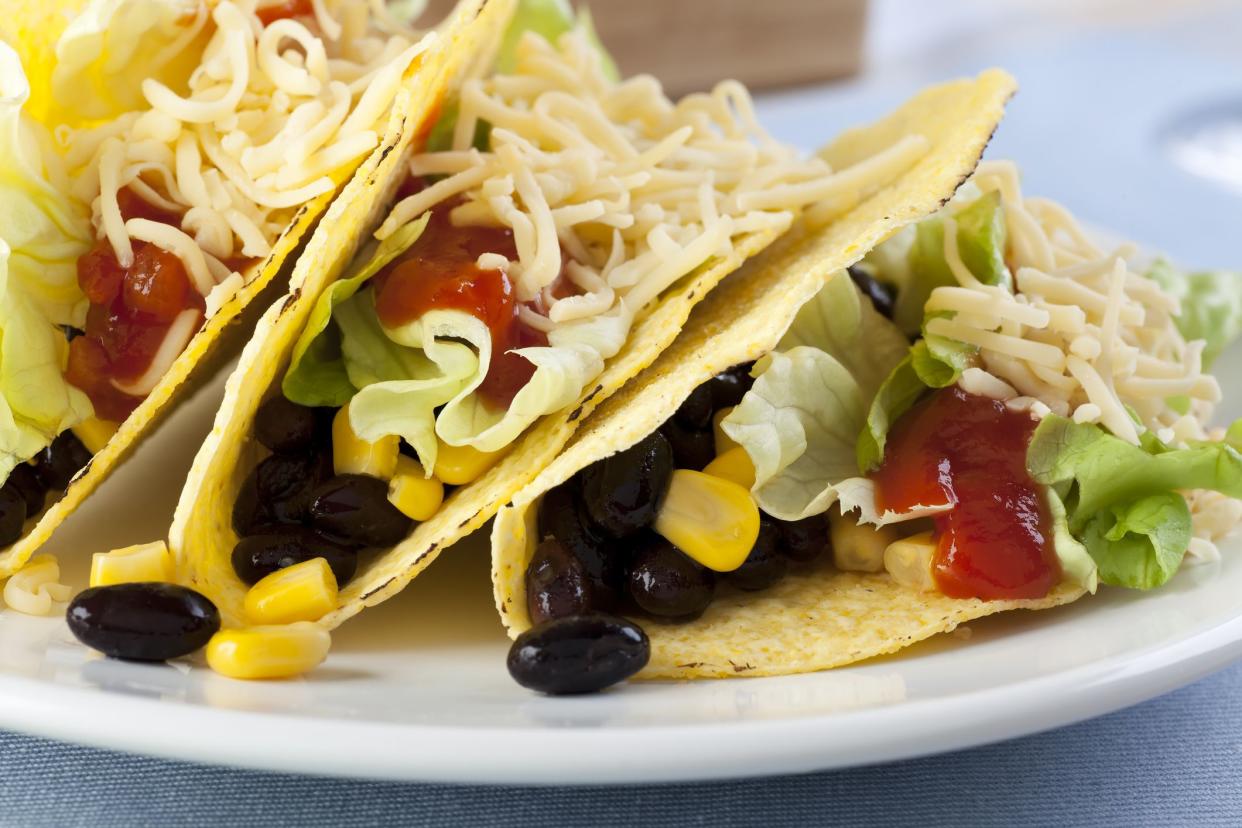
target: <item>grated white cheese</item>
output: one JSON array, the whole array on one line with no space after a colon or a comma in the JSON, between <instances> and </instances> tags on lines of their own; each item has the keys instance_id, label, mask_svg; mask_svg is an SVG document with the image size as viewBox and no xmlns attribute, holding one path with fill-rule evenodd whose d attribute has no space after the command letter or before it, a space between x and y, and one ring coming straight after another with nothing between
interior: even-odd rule
<instances>
[{"instance_id":1,"label":"grated white cheese","mask_svg":"<svg viewBox=\"0 0 1242 828\"><path fill-rule=\"evenodd\" d=\"M727 254L740 235L761 230L786 230L800 211L816 205L826 218L884 186L927 153L928 143L921 135L908 135L887 150L844 171L833 171L823 159L803 157L772 139L757 123L748 92L738 82L722 82L709 94L691 95L674 104L649 75L616 82L606 77L595 49L581 31L563 36L556 46L529 32L520 41L514 74L472 79L464 83L452 149L413 157L409 165L412 175L444 175L442 179L398 203L375 235L382 239L422 213L455 197L463 200L450 214L454 224L511 228L518 258L507 266L518 297L543 309L523 308L523 319L540 330L617 311L630 318L672 284L713 258ZM578 295L553 297L551 287L562 272L578 287ZM471 147L479 121L491 125L489 150Z\"/></svg>"},{"instance_id":2,"label":"grated white cheese","mask_svg":"<svg viewBox=\"0 0 1242 828\"><path fill-rule=\"evenodd\" d=\"M1016 294L980 283L961 260L951 212L946 221L944 257L959 285L934 289L926 309L953 312L953 317L931 319L927 331L979 347L979 368L1023 395L1041 401L1047 409L1082 423L1099 423L1122 439L1138 444L1141 432L1152 429L1179 445L1206 438L1206 423L1221 394L1216 379L1202 372L1202 342L1186 342L1174 324L1179 304L1153 281L1131 269L1134 249L1130 244L1109 253L1098 248L1065 208L1048 200L1023 197L1016 166L1011 162L982 162L973 180L981 193L1000 193L1008 240L1006 259L1015 279ZM1169 405L1172 396L1190 399L1189 416ZM962 377L964 389L985 387L979 376Z\"/></svg>"}]
</instances>

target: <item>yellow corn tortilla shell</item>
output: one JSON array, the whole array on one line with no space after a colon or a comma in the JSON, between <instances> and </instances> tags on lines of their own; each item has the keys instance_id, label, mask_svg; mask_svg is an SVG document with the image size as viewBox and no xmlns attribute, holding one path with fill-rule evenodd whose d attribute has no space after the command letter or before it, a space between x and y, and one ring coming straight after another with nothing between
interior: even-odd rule
<instances>
[{"instance_id":1,"label":"yellow corn tortilla shell","mask_svg":"<svg viewBox=\"0 0 1242 828\"><path fill-rule=\"evenodd\" d=\"M848 132L821 153L836 168L856 162L909 133L923 134L931 143L931 152L895 183L860 204L821 233L792 234L721 285L695 311L682 335L655 363L597 409L562 452L497 515L492 534L494 595L504 624L512 637L531 626L526 608L524 574L536 544L536 508L542 495L589 465L637 443L670 417L693 389L726 368L758 358L775 347L801 307L834 275L855 262L895 231L936 211L973 171L1015 87L1011 77L994 69L976 78L927 89L881 123ZM1067 602L1083 594L1077 587L1062 586L1042 600L1005 602L964 601L902 588L885 575L862 576L825 569L792 577L759 594L725 591L700 619L683 625L646 624L653 656L641 677L677 678L783 674L829 668L893 651L969 620L1006 609L1047 607Z\"/></svg>"},{"instance_id":2,"label":"yellow corn tortilla shell","mask_svg":"<svg viewBox=\"0 0 1242 828\"><path fill-rule=\"evenodd\" d=\"M431 113L438 102L454 33L471 23L486 0L463 2L444 27L441 42L420 55L407 70L379 148L357 168L346 168L334 173L334 188L300 207L266 258L247 269L246 282L197 332L153 390L69 484L63 496L27 522L22 538L0 553L0 578L7 577L21 568L57 528L159 422L162 418L194 385L230 327L251 302L282 274L325 211L340 213L329 209L338 192L344 195L374 188L377 167L403 134L422 124L414 113ZM296 291L308 276L307 269L295 270L289 277L290 287ZM357 234L358 216L344 232Z\"/></svg>"},{"instance_id":3,"label":"yellow corn tortilla shell","mask_svg":"<svg viewBox=\"0 0 1242 828\"><path fill-rule=\"evenodd\" d=\"M318 622L331 629L368 606L373 606L396 594L448 547L480 527L557 456L589 413L654 361L676 339L694 307L727 276L782 237L777 232L759 232L738 239L728 257L713 259L668 290L637 319L624 346L571 409L545 417L528 430L496 465L475 482L457 489L430 520L420 523L402 543L379 554L339 592L337 608ZM295 343L321 287L340 276L348 264L359 239L339 233L343 250L324 244L312 251L314 238L297 265L321 268L313 291L309 279L301 297L292 297L282 310L272 309L247 349L230 384L212 436L196 460L174 522L171 542L184 564L188 581L215 601L226 623L242 623L245 586L231 567L231 552L238 539L229 520L238 490L260 454L250 435L256 409L267 396L278 392L274 381L286 370ZM922 132L916 125L924 113L903 111L887 142L874 145L877 150L912 132ZM1009 94L1011 80L996 72L982 83L1006 90L996 95L1001 101ZM369 200L368 209L386 202ZM840 140L850 144L852 132Z\"/></svg>"},{"instance_id":4,"label":"yellow corn tortilla shell","mask_svg":"<svg viewBox=\"0 0 1242 828\"><path fill-rule=\"evenodd\" d=\"M234 574L230 556L237 539L231 527L231 513L238 489L259 458L259 447L249 439L256 411L288 367L292 349L322 291L345 271L384 214L404 176L408 155L438 116L439 107L453 85L490 63L517 0L473 0L458 5L457 22L434 67L429 62L415 84L409 85L398 98L385 140L360 168L325 214L293 266L290 292L265 311L228 382L213 427L193 463L170 527L169 543L178 563L179 579L214 599L226 622L235 626L242 620L242 600L247 587Z\"/></svg>"}]
</instances>

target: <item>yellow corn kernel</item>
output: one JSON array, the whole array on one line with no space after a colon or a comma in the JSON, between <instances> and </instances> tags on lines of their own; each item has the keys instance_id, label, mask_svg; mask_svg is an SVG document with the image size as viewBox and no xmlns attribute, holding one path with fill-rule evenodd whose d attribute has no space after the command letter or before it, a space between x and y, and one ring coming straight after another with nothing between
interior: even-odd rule
<instances>
[{"instance_id":1,"label":"yellow corn kernel","mask_svg":"<svg viewBox=\"0 0 1242 828\"><path fill-rule=\"evenodd\" d=\"M113 421L103 420L95 417L91 417L71 427L72 431L91 454L98 453L118 430L119 424Z\"/></svg>"},{"instance_id":2,"label":"yellow corn kernel","mask_svg":"<svg viewBox=\"0 0 1242 828\"><path fill-rule=\"evenodd\" d=\"M734 482L697 471L677 469L672 472L668 489L658 511L653 528L687 555L709 569L724 572L735 570L746 560L758 537L760 521L759 511L748 490Z\"/></svg>"},{"instance_id":3,"label":"yellow corn kernel","mask_svg":"<svg viewBox=\"0 0 1242 828\"><path fill-rule=\"evenodd\" d=\"M755 470L752 462L746 450L739 445L721 454L717 455L702 471L707 474L734 482L748 490L754 486L755 480Z\"/></svg>"},{"instance_id":4,"label":"yellow corn kernel","mask_svg":"<svg viewBox=\"0 0 1242 828\"><path fill-rule=\"evenodd\" d=\"M891 542L886 548L883 557L885 571L899 584L920 591L929 592L937 590L933 575L932 564L937 545L929 531Z\"/></svg>"},{"instance_id":5,"label":"yellow corn kernel","mask_svg":"<svg viewBox=\"0 0 1242 828\"><path fill-rule=\"evenodd\" d=\"M365 442L354 431L349 419L349 406L345 405L339 409L333 420L332 431L333 463L336 474L365 474L386 480L391 478L395 472L399 450L399 436L388 435L375 442Z\"/></svg>"},{"instance_id":6,"label":"yellow corn kernel","mask_svg":"<svg viewBox=\"0 0 1242 828\"><path fill-rule=\"evenodd\" d=\"M831 540L835 565L839 570L876 573L884 569L884 550L899 537L893 527L876 527L869 524L858 524L856 518L834 511L829 518Z\"/></svg>"},{"instance_id":7,"label":"yellow corn kernel","mask_svg":"<svg viewBox=\"0 0 1242 828\"><path fill-rule=\"evenodd\" d=\"M120 548L104 553L93 554L89 582L91 587L140 582L175 582L175 563L164 540Z\"/></svg>"},{"instance_id":8,"label":"yellow corn kernel","mask_svg":"<svg viewBox=\"0 0 1242 828\"><path fill-rule=\"evenodd\" d=\"M462 485L472 482L480 477L500 459L503 452L486 453L469 446L451 446L439 440L438 445L434 474L441 482L451 485Z\"/></svg>"},{"instance_id":9,"label":"yellow corn kernel","mask_svg":"<svg viewBox=\"0 0 1242 828\"><path fill-rule=\"evenodd\" d=\"M286 625L227 629L216 632L206 646L207 663L215 672L228 677L247 680L287 678L310 671L325 659L331 644L330 633L312 623L298 622Z\"/></svg>"},{"instance_id":10,"label":"yellow corn kernel","mask_svg":"<svg viewBox=\"0 0 1242 828\"><path fill-rule=\"evenodd\" d=\"M337 602L338 584L325 558L314 558L270 573L252 586L246 594L244 601L245 612L248 619L254 624L284 624L300 621L315 621L334 608Z\"/></svg>"},{"instance_id":11,"label":"yellow corn kernel","mask_svg":"<svg viewBox=\"0 0 1242 828\"><path fill-rule=\"evenodd\" d=\"M713 432L715 451L717 456L723 455L730 450L740 446L734 440L725 433L721 425L722 421L734 410L734 407L726 407L715 412L713 416Z\"/></svg>"},{"instance_id":12,"label":"yellow corn kernel","mask_svg":"<svg viewBox=\"0 0 1242 828\"><path fill-rule=\"evenodd\" d=\"M435 477L426 478L424 470L420 463L412 458L402 455L398 458L396 472L389 484L388 499L395 507L408 517L416 521L426 521L436 513L443 501L444 493L443 483Z\"/></svg>"}]
</instances>

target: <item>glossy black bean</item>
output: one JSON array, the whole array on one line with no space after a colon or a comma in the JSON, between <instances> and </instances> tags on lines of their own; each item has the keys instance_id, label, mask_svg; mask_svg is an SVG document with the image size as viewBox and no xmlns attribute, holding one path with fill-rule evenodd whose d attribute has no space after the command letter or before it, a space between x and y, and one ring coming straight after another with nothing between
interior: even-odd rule
<instances>
[{"instance_id":1,"label":"glossy black bean","mask_svg":"<svg viewBox=\"0 0 1242 828\"><path fill-rule=\"evenodd\" d=\"M631 621L599 612L547 621L522 633L511 646L507 660L508 673L523 687L551 695L565 695L597 692L628 678L643 668L650 658L650 643L642 629Z\"/></svg>"},{"instance_id":2,"label":"glossy black bean","mask_svg":"<svg viewBox=\"0 0 1242 828\"><path fill-rule=\"evenodd\" d=\"M248 584L253 584L267 575L280 569L320 557L325 559L332 571L339 586L345 585L355 575L358 560L356 550L339 545L309 530L293 527L289 530L276 534L261 534L242 538L235 546L232 555L233 568L240 579Z\"/></svg>"},{"instance_id":3,"label":"glossy black bean","mask_svg":"<svg viewBox=\"0 0 1242 828\"><path fill-rule=\"evenodd\" d=\"M18 540L21 536L26 516L26 504L20 493L13 487L7 484L0 488L0 547L6 547Z\"/></svg>"},{"instance_id":4,"label":"glossy black bean","mask_svg":"<svg viewBox=\"0 0 1242 828\"><path fill-rule=\"evenodd\" d=\"M49 445L35 456L35 470L39 480L46 489L62 492L66 489L73 476L91 460L92 454L71 431L65 431L58 435Z\"/></svg>"},{"instance_id":5,"label":"glossy black bean","mask_svg":"<svg viewBox=\"0 0 1242 828\"><path fill-rule=\"evenodd\" d=\"M889 319L893 318L895 298L892 288L874 278L866 268L856 265L848 267L848 272L852 280L862 294L869 299L877 312Z\"/></svg>"},{"instance_id":6,"label":"glossy black bean","mask_svg":"<svg viewBox=\"0 0 1242 828\"><path fill-rule=\"evenodd\" d=\"M539 515L539 532L542 537L554 537L580 562L590 582L592 608L604 611L613 611L624 592L626 575L626 556L623 545L591 521L580 500L581 478L575 477L568 482L548 492L541 501Z\"/></svg>"},{"instance_id":7,"label":"glossy black bean","mask_svg":"<svg viewBox=\"0 0 1242 828\"><path fill-rule=\"evenodd\" d=\"M275 530L281 523L257 494L257 469L251 472L243 482L236 496L232 512L232 527L239 538Z\"/></svg>"},{"instance_id":8,"label":"glossy black bean","mask_svg":"<svg viewBox=\"0 0 1242 828\"><path fill-rule=\"evenodd\" d=\"M280 393L262 404L255 415L254 434L260 444L277 453L292 453L305 451L315 444L317 429L317 421L315 409L293 403Z\"/></svg>"},{"instance_id":9,"label":"glossy black bean","mask_svg":"<svg viewBox=\"0 0 1242 828\"><path fill-rule=\"evenodd\" d=\"M582 474L583 486L583 502L591 519L614 537L624 537L650 524L666 491L673 467L672 450L666 438L658 432L654 432L642 441L626 450L590 465Z\"/></svg>"},{"instance_id":10,"label":"glossy black bean","mask_svg":"<svg viewBox=\"0 0 1242 828\"><path fill-rule=\"evenodd\" d=\"M129 583L88 589L78 594L69 605L66 615L69 628L82 643L111 657L139 661L161 661L189 654L203 646L220 627L220 616L214 604L202 594L182 586L163 583Z\"/></svg>"},{"instance_id":11,"label":"glossy black bean","mask_svg":"<svg viewBox=\"0 0 1242 828\"><path fill-rule=\"evenodd\" d=\"M628 580L629 596L643 611L662 619L682 621L691 620L702 614L713 598L715 589L715 573L694 561L662 537L650 532L643 540L632 561Z\"/></svg>"},{"instance_id":12,"label":"glossy black bean","mask_svg":"<svg viewBox=\"0 0 1242 828\"><path fill-rule=\"evenodd\" d=\"M46 498L46 490L39 479L34 467L27 463L20 463L11 471L5 486L11 486L21 495L25 503L26 518L30 518L42 511Z\"/></svg>"},{"instance_id":13,"label":"glossy black bean","mask_svg":"<svg viewBox=\"0 0 1242 828\"><path fill-rule=\"evenodd\" d=\"M364 546L390 546L402 540L410 530L413 522L388 501L388 482L368 475L346 474L331 478L314 489L310 509L311 525L331 539Z\"/></svg>"},{"instance_id":14,"label":"glossy black bean","mask_svg":"<svg viewBox=\"0 0 1242 828\"><path fill-rule=\"evenodd\" d=\"M330 460L325 452L293 455L273 454L259 463L255 471L256 493L271 514L281 523L299 523L307 518L313 489L331 476Z\"/></svg>"},{"instance_id":15,"label":"glossy black bean","mask_svg":"<svg viewBox=\"0 0 1242 828\"><path fill-rule=\"evenodd\" d=\"M753 384L753 380L749 372L754 363L745 363L733 367L717 375L707 383L711 390L713 406L717 410L723 408L737 405Z\"/></svg>"},{"instance_id":16,"label":"glossy black bean","mask_svg":"<svg viewBox=\"0 0 1242 828\"><path fill-rule=\"evenodd\" d=\"M672 449L675 468L688 469L699 471L715 458L715 442L713 432L709 429L705 430L691 429L684 426L675 419L670 419L661 426L660 431L667 439Z\"/></svg>"},{"instance_id":17,"label":"glossy black bean","mask_svg":"<svg viewBox=\"0 0 1242 828\"><path fill-rule=\"evenodd\" d=\"M782 555L779 548L782 542L780 530L775 522L765 516L760 521L760 531L755 543L741 567L724 575L725 579L734 586L747 591L762 590L778 582L788 571L789 563L787 558Z\"/></svg>"},{"instance_id":18,"label":"glossy black bean","mask_svg":"<svg viewBox=\"0 0 1242 828\"><path fill-rule=\"evenodd\" d=\"M690 429L702 430L711 428L714 410L712 389L710 382L699 385L683 402L674 415L674 419L683 426Z\"/></svg>"},{"instance_id":19,"label":"glossy black bean","mask_svg":"<svg viewBox=\"0 0 1242 828\"><path fill-rule=\"evenodd\" d=\"M781 551L792 560L804 563L812 562L828 551L830 547L830 535L827 514L820 514L796 521L777 521L782 536Z\"/></svg>"},{"instance_id":20,"label":"glossy black bean","mask_svg":"<svg viewBox=\"0 0 1242 828\"><path fill-rule=\"evenodd\" d=\"M526 570L526 588L527 608L531 623L536 625L549 620L582 614L591 610L591 585L581 562L556 539L548 538L539 544Z\"/></svg>"}]
</instances>

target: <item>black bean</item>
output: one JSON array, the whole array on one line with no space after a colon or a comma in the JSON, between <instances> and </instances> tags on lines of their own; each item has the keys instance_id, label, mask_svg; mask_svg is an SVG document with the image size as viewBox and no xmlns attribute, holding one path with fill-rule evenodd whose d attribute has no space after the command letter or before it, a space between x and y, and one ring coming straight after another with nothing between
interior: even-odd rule
<instances>
[{"instance_id":1,"label":"black bean","mask_svg":"<svg viewBox=\"0 0 1242 828\"><path fill-rule=\"evenodd\" d=\"M11 471L5 486L11 486L21 495L25 503L26 518L30 518L42 511L46 498L46 490L39 479L34 467L27 463L20 463Z\"/></svg>"},{"instance_id":2,"label":"black bean","mask_svg":"<svg viewBox=\"0 0 1242 828\"><path fill-rule=\"evenodd\" d=\"M655 431L642 441L626 450L597 462L583 471L583 502L592 520L614 537L624 537L650 524L666 491L673 467L672 450L666 438Z\"/></svg>"},{"instance_id":3,"label":"black bean","mask_svg":"<svg viewBox=\"0 0 1242 828\"><path fill-rule=\"evenodd\" d=\"M643 611L663 619L683 621L691 620L702 614L713 598L715 587L715 573L691 559L661 536L650 533L643 540L631 564L628 584L630 597Z\"/></svg>"},{"instance_id":4,"label":"black bean","mask_svg":"<svg viewBox=\"0 0 1242 828\"><path fill-rule=\"evenodd\" d=\"M6 547L18 540L21 536L26 518L26 504L20 493L13 487L7 484L0 488L0 547Z\"/></svg>"},{"instance_id":5,"label":"black bean","mask_svg":"<svg viewBox=\"0 0 1242 828\"><path fill-rule=\"evenodd\" d=\"M358 560L356 550L336 544L309 530L291 526L290 530L277 534L262 534L245 537L237 543L232 554L233 568L240 579L248 584L253 584L267 575L280 569L320 557L325 559L341 587L355 575Z\"/></svg>"},{"instance_id":6,"label":"black bean","mask_svg":"<svg viewBox=\"0 0 1242 828\"><path fill-rule=\"evenodd\" d=\"M61 492L65 490L75 474L91 460L92 454L71 431L64 431L55 438L50 445L37 454L35 460L35 469L39 480L46 489Z\"/></svg>"},{"instance_id":7,"label":"black bean","mask_svg":"<svg viewBox=\"0 0 1242 828\"><path fill-rule=\"evenodd\" d=\"M706 430L691 429L684 426L675 419L670 419L661 426L660 431L667 439L672 449L675 468L700 471L715 458L715 442L713 433L710 429Z\"/></svg>"},{"instance_id":8,"label":"black bean","mask_svg":"<svg viewBox=\"0 0 1242 828\"><path fill-rule=\"evenodd\" d=\"M765 516L761 518L759 535L747 558L739 568L725 575L725 579L732 585L744 590L751 591L764 589L776 583L786 574L789 565L787 559L780 553L781 535L778 525Z\"/></svg>"},{"instance_id":9,"label":"black bean","mask_svg":"<svg viewBox=\"0 0 1242 828\"><path fill-rule=\"evenodd\" d=\"M698 386L685 400L674 415L674 419L686 428L700 430L711 428L714 410L712 389L709 381Z\"/></svg>"},{"instance_id":10,"label":"black bean","mask_svg":"<svg viewBox=\"0 0 1242 828\"><path fill-rule=\"evenodd\" d=\"M862 294L869 299L877 312L889 319L893 318L895 297L892 288L873 277L864 266L855 265L848 268L848 272L852 280Z\"/></svg>"},{"instance_id":11,"label":"black bean","mask_svg":"<svg viewBox=\"0 0 1242 828\"><path fill-rule=\"evenodd\" d=\"M830 548L830 535L827 514L813 515L798 521L777 521L782 537L781 551L790 559L798 562L807 563L814 561Z\"/></svg>"},{"instance_id":12,"label":"black bean","mask_svg":"<svg viewBox=\"0 0 1242 828\"><path fill-rule=\"evenodd\" d=\"M404 539L412 527L413 521L401 512L387 499L388 483L375 477L359 474L344 474L331 478L313 489L310 510L310 519L313 526L331 539L364 546L391 546Z\"/></svg>"},{"instance_id":13,"label":"black bean","mask_svg":"<svg viewBox=\"0 0 1242 828\"><path fill-rule=\"evenodd\" d=\"M575 557L557 540L550 538L543 541L537 548L526 570L526 592L528 613L532 624L538 624L549 620L581 614L590 611L591 586L581 562Z\"/></svg>"},{"instance_id":14,"label":"black bean","mask_svg":"<svg viewBox=\"0 0 1242 828\"><path fill-rule=\"evenodd\" d=\"M647 664L650 656L650 642L639 626L625 619L600 613L593 613L547 621L522 633L511 646L507 660L508 673L523 687L547 694L562 695L598 692L635 674Z\"/></svg>"},{"instance_id":15,"label":"black bean","mask_svg":"<svg viewBox=\"0 0 1242 828\"><path fill-rule=\"evenodd\" d=\"M256 493L269 512L279 523L298 523L307 519L314 487L331 477L331 461L326 452L294 455L273 454L259 463L255 471Z\"/></svg>"},{"instance_id":16,"label":"black bean","mask_svg":"<svg viewBox=\"0 0 1242 828\"><path fill-rule=\"evenodd\" d=\"M591 521L580 500L581 479L577 477L549 492L541 500L539 515L539 537L555 537L581 564L591 586L590 604L593 609L612 611L625 591L626 561L623 545Z\"/></svg>"},{"instance_id":17,"label":"black bean","mask_svg":"<svg viewBox=\"0 0 1242 828\"><path fill-rule=\"evenodd\" d=\"M203 646L220 627L220 616L214 604L202 594L182 586L154 582L122 584L90 588L78 594L69 605L66 615L69 628L82 643L111 657L139 661L161 661L189 654Z\"/></svg>"},{"instance_id":18,"label":"black bean","mask_svg":"<svg viewBox=\"0 0 1242 828\"><path fill-rule=\"evenodd\" d=\"M232 526L237 536L244 537L274 530L279 527L280 522L258 495L257 488L257 469L251 472L243 482L235 499L232 515Z\"/></svg>"},{"instance_id":19,"label":"black bean","mask_svg":"<svg viewBox=\"0 0 1242 828\"><path fill-rule=\"evenodd\" d=\"M255 438L272 452L283 453L300 452L310 448L315 443L317 428L315 409L293 403L280 393L261 404L257 412L254 427Z\"/></svg>"},{"instance_id":20,"label":"black bean","mask_svg":"<svg viewBox=\"0 0 1242 828\"><path fill-rule=\"evenodd\" d=\"M720 409L737 405L754 382L749 373L753 363L745 363L733 367L717 375L707 383L711 389L713 408Z\"/></svg>"}]
</instances>

